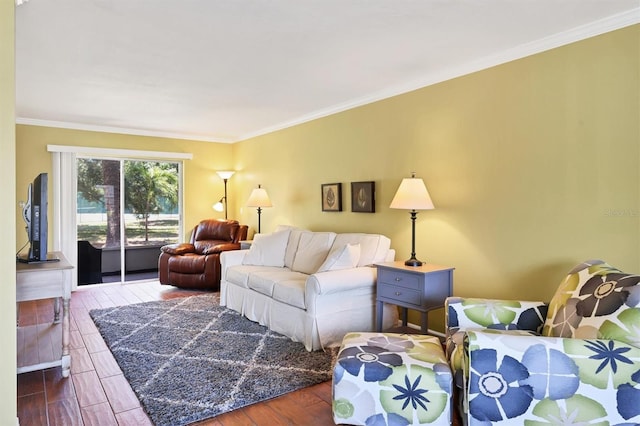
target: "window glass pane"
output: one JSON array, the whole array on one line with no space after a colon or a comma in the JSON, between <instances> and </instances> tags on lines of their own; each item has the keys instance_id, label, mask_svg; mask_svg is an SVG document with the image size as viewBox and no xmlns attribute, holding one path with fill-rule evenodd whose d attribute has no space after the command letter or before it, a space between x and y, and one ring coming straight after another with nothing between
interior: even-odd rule
<instances>
[{"instance_id":1,"label":"window glass pane","mask_svg":"<svg viewBox=\"0 0 640 426\"><path fill-rule=\"evenodd\" d=\"M99 283L104 282L102 277L115 277L115 281L120 281L121 264L120 249L120 228L121 224L120 203L120 160L107 160L79 158L77 162L77 218L78 248L78 284L82 285Z\"/></svg>"}]
</instances>

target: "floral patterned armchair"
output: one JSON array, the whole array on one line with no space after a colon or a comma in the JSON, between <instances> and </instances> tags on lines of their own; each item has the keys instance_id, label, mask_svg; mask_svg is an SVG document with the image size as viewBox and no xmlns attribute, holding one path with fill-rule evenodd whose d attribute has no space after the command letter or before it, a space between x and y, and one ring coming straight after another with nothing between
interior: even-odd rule
<instances>
[{"instance_id":1,"label":"floral patterned armchair","mask_svg":"<svg viewBox=\"0 0 640 426\"><path fill-rule=\"evenodd\" d=\"M602 261L586 261L573 269L561 283L550 303L477 299L449 298L446 303L447 329L447 351L459 397L458 402L464 424L474 425L506 424L536 426L556 424L589 425L640 425L640 276L624 273Z\"/></svg>"}]
</instances>

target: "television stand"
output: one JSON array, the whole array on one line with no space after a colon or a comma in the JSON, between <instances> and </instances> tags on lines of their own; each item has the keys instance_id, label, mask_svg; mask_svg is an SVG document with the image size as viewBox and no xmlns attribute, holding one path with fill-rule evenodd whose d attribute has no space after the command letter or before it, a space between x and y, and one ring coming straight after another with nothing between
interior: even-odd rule
<instances>
[{"instance_id":1,"label":"television stand","mask_svg":"<svg viewBox=\"0 0 640 426\"><path fill-rule=\"evenodd\" d=\"M17 336L17 374L54 367L62 366L62 377L69 377L71 361L70 350L70 307L72 272L72 267L60 252L56 252L59 262L41 262L37 264L18 263L16 267L16 302L46 299L54 299L54 317L52 322L23 326L18 325Z\"/></svg>"}]
</instances>

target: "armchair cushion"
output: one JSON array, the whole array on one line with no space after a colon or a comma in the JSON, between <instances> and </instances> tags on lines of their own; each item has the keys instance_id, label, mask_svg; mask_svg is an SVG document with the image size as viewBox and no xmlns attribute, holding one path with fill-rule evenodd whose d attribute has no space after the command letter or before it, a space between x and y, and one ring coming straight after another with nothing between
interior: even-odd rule
<instances>
[{"instance_id":1,"label":"armchair cushion","mask_svg":"<svg viewBox=\"0 0 640 426\"><path fill-rule=\"evenodd\" d=\"M548 316L544 326L543 334L547 336L583 338L609 338L640 346L640 328L632 326L640 321L640 275L627 274L600 260L584 262L573 269L561 283L551 301Z\"/></svg>"},{"instance_id":2,"label":"armchair cushion","mask_svg":"<svg viewBox=\"0 0 640 426\"><path fill-rule=\"evenodd\" d=\"M522 301L451 297L445 301L446 329L446 351L457 383L462 386L464 366L465 347L464 340L467 331L492 329L497 330L505 330L512 334L531 335L536 335L540 333L547 314L548 304L538 301Z\"/></svg>"},{"instance_id":3,"label":"armchair cushion","mask_svg":"<svg viewBox=\"0 0 640 426\"><path fill-rule=\"evenodd\" d=\"M469 424L483 424L504 421L510 424L565 424L571 419L571 424L637 424L640 419L640 369L640 349L622 342L609 340L521 336L495 331L470 331L466 333L468 348L468 384Z\"/></svg>"},{"instance_id":4,"label":"armchair cushion","mask_svg":"<svg viewBox=\"0 0 640 426\"><path fill-rule=\"evenodd\" d=\"M466 330L471 329L479 329L526 330L538 333L542 330L542 326L547 315L547 303L536 301L494 300L490 299L468 298L452 297L447 300L447 324L449 330L456 329Z\"/></svg>"}]
</instances>

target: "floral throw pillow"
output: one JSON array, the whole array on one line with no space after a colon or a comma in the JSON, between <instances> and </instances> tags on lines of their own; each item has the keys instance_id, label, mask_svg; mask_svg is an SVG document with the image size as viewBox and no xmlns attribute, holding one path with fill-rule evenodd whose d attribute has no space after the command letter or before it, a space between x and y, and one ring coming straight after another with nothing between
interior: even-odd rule
<instances>
[{"instance_id":1,"label":"floral throw pillow","mask_svg":"<svg viewBox=\"0 0 640 426\"><path fill-rule=\"evenodd\" d=\"M583 339L600 338L622 341L640 348L640 328L636 327L640 320L640 275L627 274L600 260L583 262L573 269L561 283L551 301L543 332L544 336L579 338Z\"/></svg>"}]
</instances>

